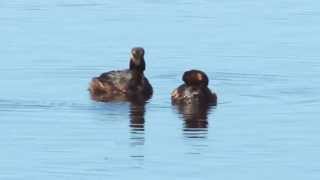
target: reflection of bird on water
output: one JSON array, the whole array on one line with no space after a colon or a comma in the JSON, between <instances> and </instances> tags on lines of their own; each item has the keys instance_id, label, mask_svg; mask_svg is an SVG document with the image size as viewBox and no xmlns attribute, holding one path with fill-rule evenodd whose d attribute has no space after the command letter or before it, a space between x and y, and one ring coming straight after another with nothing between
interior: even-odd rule
<instances>
[{"instance_id":1,"label":"reflection of bird on water","mask_svg":"<svg viewBox=\"0 0 320 180\"><path fill-rule=\"evenodd\" d=\"M187 104L185 105L178 105L177 108L178 111L182 116L185 121L185 128L193 128L191 129L198 128L207 128L208 123L207 119L208 113L212 106L208 105L191 104Z\"/></svg>"},{"instance_id":2,"label":"reflection of bird on water","mask_svg":"<svg viewBox=\"0 0 320 180\"><path fill-rule=\"evenodd\" d=\"M130 114L129 112L130 118L130 126L133 131L144 131L144 125L145 121L144 117L145 111L145 103L143 102L131 102L130 105Z\"/></svg>"},{"instance_id":3,"label":"reflection of bird on water","mask_svg":"<svg viewBox=\"0 0 320 180\"><path fill-rule=\"evenodd\" d=\"M145 116L145 102L137 101L133 101L135 102L130 102L130 108L129 112L130 122L129 127L130 125L130 139L131 153L130 157L137 161L139 164L143 162L144 158L143 148L145 143L144 125L145 121L144 114Z\"/></svg>"},{"instance_id":4,"label":"reflection of bird on water","mask_svg":"<svg viewBox=\"0 0 320 180\"><path fill-rule=\"evenodd\" d=\"M185 122L184 132L190 132L190 137L199 137L200 132L206 134L207 129L208 125L207 117L210 110L212 106L216 106L217 102L217 98L216 94L212 92L208 87L209 80L207 76L204 72L197 70L191 70L184 73L183 78L184 83L174 90L171 95L172 104L175 105L178 111L182 116ZM194 136L196 132L197 136Z\"/></svg>"},{"instance_id":5,"label":"reflection of bird on water","mask_svg":"<svg viewBox=\"0 0 320 180\"><path fill-rule=\"evenodd\" d=\"M145 117L144 119L145 111L145 102L137 101L133 101L135 102L130 102L130 108L129 112L130 122L129 127L130 125L130 133L131 145L134 146L139 146L144 145L145 139L144 135L144 131Z\"/></svg>"},{"instance_id":6,"label":"reflection of bird on water","mask_svg":"<svg viewBox=\"0 0 320 180\"><path fill-rule=\"evenodd\" d=\"M207 134L208 122L208 114L213 106L209 104L179 104L175 106L178 112L181 116L184 121L184 126L183 130L185 131L185 135L190 138L199 138L203 137Z\"/></svg>"},{"instance_id":7,"label":"reflection of bird on water","mask_svg":"<svg viewBox=\"0 0 320 180\"><path fill-rule=\"evenodd\" d=\"M104 73L99 76L92 79L89 89L92 99L99 101L113 101L117 100L124 101L135 99L147 100L152 97L153 90L148 80L144 75L145 65L144 55L145 53L144 49L140 47L136 47L131 50L131 56L129 65L129 69L125 70L117 71L112 71Z\"/></svg>"}]
</instances>

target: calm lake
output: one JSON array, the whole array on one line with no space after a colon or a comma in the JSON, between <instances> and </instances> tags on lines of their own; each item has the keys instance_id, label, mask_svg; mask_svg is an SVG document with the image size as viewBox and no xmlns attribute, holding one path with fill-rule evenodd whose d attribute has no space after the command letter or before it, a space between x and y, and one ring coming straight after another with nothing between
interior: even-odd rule
<instances>
[{"instance_id":1,"label":"calm lake","mask_svg":"<svg viewBox=\"0 0 320 180\"><path fill-rule=\"evenodd\" d=\"M84 0L13 0L7 1L1 0L0 5L0 174L0 180L40 179L51 180L88 179L92 180L109 179L229 179L259 180L282 179L320 179L320 174L320 90L320 35L320 2L313 0L268 0L263 1L201 0L122 0L112 1ZM154 96L145 106L126 103L100 103L91 100L87 90L91 78L109 70L128 68L130 48L141 45L146 51L146 74L154 89ZM170 92L182 83L181 76L188 69L200 69L206 72L210 78L210 88L218 94L218 105L203 113L198 121L193 121L171 105Z\"/></svg>"}]
</instances>

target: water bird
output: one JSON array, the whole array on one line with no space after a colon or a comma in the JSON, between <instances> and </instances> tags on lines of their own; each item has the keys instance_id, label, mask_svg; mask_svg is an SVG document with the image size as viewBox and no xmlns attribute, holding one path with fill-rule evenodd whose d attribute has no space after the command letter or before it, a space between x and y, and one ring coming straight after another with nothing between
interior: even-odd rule
<instances>
[{"instance_id":1,"label":"water bird","mask_svg":"<svg viewBox=\"0 0 320 180\"><path fill-rule=\"evenodd\" d=\"M171 96L172 104L181 105L186 104L203 105L207 104L212 105L216 105L217 103L217 95L208 88L209 81L208 77L203 71L197 70L190 70L183 73L182 79L184 83L175 89L171 94Z\"/></svg>"},{"instance_id":2,"label":"water bird","mask_svg":"<svg viewBox=\"0 0 320 180\"><path fill-rule=\"evenodd\" d=\"M131 49L131 55L129 63L129 69L121 70L117 70L106 72L102 74L98 77L93 78L90 84L89 91L93 100L100 101L145 101L151 98L153 93L153 89L147 78L143 75L146 67L144 56L146 51L141 47L135 47Z\"/></svg>"}]
</instances>

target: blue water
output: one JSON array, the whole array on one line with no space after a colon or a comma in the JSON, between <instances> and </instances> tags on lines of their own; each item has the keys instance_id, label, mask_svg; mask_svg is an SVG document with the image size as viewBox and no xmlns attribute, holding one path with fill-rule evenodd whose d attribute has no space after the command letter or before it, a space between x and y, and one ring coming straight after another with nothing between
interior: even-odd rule
<instances>
[{"instance_id":1,"label":"blue water","mask_svg":"<svg viewBox=\"0 0 320 180\"><path fill-rule=\"evenodd\" d=\"M52 0L48 1L32 0L0 1L0 170L0 180L33 179L91 179L250 179L254 180L285 179L320 179L319 109L320 105L320 53L319 48L320 36L320 3L314 0L224 1L192 0L161 1L145 0L124 0L105 2L94 0ZM155 89L154 97L144 106L137 106L126 103L100 103L92 101L87 90L90 79L108 70L127 68L130 48L137 45L145 47L147 68L146 74ZM202 69L211 79L209 87L219 95L218 106L207 113L207 121L198 127L189 126L184 116L170 104L170 92L181 83L181 73L192 68Z\"/></svg>"}]
</instances>

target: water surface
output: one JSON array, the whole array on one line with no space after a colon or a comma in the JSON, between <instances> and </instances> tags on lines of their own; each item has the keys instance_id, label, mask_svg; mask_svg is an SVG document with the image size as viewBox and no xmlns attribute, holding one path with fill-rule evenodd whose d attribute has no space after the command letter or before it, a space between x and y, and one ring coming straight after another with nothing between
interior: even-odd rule
<instances>
[{"instance_id":1,"label":"water surface","mask_svg":"<svg viewBox=\"0 0 320 180\"><path fill-rule=\"evenodd\" d=\"M320 179L319 111L320 101L320 66L319 37L320 3L312 0L231 1L183 0L179 1L127 0L105 2L92 0L61 0L39 1L12 0L0 3L0 83L0 179L166 179ZM122 103L100 103L90 100L87 88L91 78L105 71L127 68L130 48L139 45L146 49L147 76L154 87L155 95L146 105ZM182 72L192 68L202 69L210 78L210 88L218 93L219 101L218 106L200 114L199 121L192 121L170 103L170 92L181 83Z\"/></svg>"}]
</instances>

